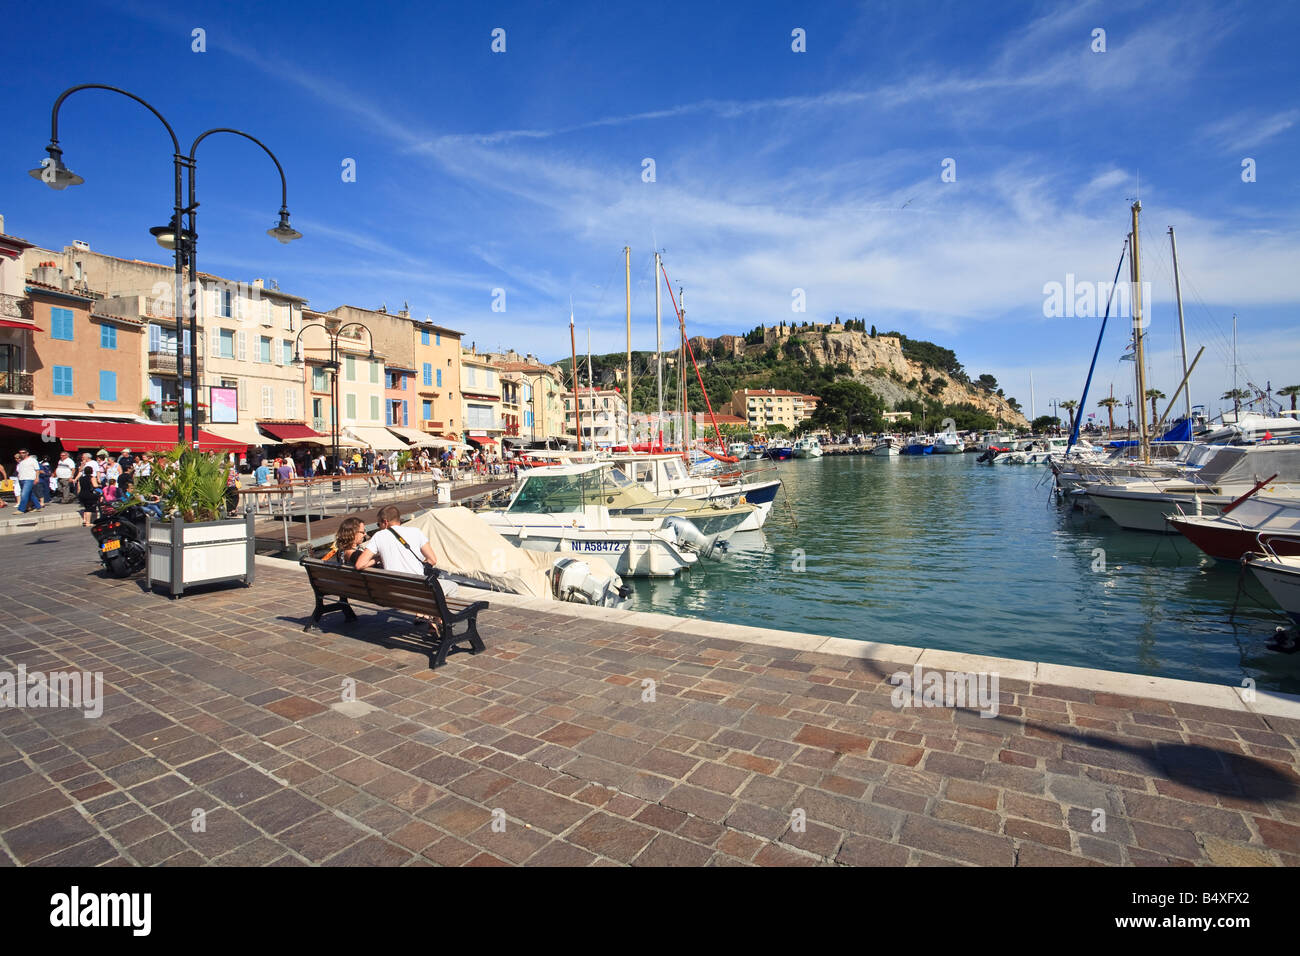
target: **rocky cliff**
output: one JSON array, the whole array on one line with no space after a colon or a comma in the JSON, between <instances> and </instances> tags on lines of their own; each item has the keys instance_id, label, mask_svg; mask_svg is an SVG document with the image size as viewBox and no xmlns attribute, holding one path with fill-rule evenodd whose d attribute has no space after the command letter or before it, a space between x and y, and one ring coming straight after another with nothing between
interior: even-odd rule
<instances>
[{"instance_id":1,"label":"rocky cliff","mask_svg":"<svg viewBox=\"0 0 1300 956\"><path fill-rule=\"evenodd\" d=\"M945 371L928 367L904 354L898 337L881 335L873 337L864 332L791 330L791 334L780 347L785 357L806 362L815 361L824 366L847 365L853 378L868 386L892 408L906 399L936 398L946 404L969 404L998 418L1007 425L1029 425L1025 416L1011 407L1006 400L976 385L959 382ZM746 357L760 357L772 344L742 345ZM930 392L929 383L941 379L946 383L937 393Z\"/></svg>"}]
</instances>

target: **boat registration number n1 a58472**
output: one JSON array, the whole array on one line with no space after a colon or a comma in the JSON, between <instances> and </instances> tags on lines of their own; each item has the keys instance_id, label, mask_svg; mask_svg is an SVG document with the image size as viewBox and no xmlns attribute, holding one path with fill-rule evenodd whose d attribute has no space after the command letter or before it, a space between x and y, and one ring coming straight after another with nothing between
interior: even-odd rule
<instances>
[{"instance_id":1,"label":"boat registration number n1 a58472","mask_svg":"<svg viewBox=\"0 0 1300 956\"><path fill-rule=\"evenodd\" d=\"M571 545L571 550L582 552L621 552L625 547L619 542L574 541Z\"/></svg>"}]
</instances>

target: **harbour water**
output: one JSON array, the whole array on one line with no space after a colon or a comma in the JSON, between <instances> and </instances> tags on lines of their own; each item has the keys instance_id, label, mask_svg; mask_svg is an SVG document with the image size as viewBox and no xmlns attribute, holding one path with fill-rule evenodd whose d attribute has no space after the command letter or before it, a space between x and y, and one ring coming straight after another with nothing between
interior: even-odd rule
<instances>
[{"instance_id":1,"label":"harbour water","mask_svg":"<svg viewBox=\"0 0 1300 956\"><path fill-rule=\"evenodd\" d=\"M1103 516L1086 517L1056 504L1045 467L977 466L972 455L891 458L850 456L783 462L775 467L785 486L763 531L737 537L723 562L703 562L676 580L634 580L635 608L777 629L1235 685L1250 677L1258 688L1300 693L1300 655L1279 655L1264 645L1284 617L1252 576L1240 579L1239 568L1209 560L1181 537L1124 532Z\"/></svg>"}]
</instances>

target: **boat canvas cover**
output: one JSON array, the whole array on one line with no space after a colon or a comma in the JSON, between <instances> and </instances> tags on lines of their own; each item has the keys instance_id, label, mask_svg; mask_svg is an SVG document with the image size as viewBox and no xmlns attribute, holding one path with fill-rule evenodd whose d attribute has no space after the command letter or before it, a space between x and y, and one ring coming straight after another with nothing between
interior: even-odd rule
<instances>
[{"instance_id":1,"label":"boat canvas cover","mask_svg":"<svg viewBox=\"0 0 1300 956\"><path fill-rule=\"evenodd\" d=\"M428 536L441 568L505 592L549 599L553 597L548 573L559 558L572 557L587 563L594 575L613 578L614 569L600 557L567 551L555 552L537 552L517 547L498 533L480 517L464 507L452 507L426 511L407 522Z\"/></svg>"},{"instance_id":2,"label":"boat canvas cover","mask_svg":"<svg viewBox=\"0 0 1300 956\"><path fill-rule=\"evenodd\" d=\"M1197 473L1197 480L1210 484L1235 483L1253 483L1277 473L1279 483L1300 481L1300 445L1261 445L1257 446L1231 446L1223 448Z\"/></svg>"}]
</instances>

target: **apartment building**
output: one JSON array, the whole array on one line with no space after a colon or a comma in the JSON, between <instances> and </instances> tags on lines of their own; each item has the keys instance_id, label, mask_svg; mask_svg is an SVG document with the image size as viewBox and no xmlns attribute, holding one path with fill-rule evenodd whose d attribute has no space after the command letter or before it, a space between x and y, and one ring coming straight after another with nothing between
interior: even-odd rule
<instances>
[{"instance_id":1,"label":"apartment building","mask_svg":"<svg viewBox=\"0 0 1300 956\"><path fill-rule=\"evenodd\" d=\"M23 252L34 244L5 233L4 219L0 215L0 413L30 410L34 392L30 365L34 360L34 338L36 326L29 309L24 308L26 276L22 260Z\"/></svg>"},{"instance_id":2,"label":"apartment building","mask_svg":"<svg viewBox=\"0 0 1300 956\"><path fill-rule=\"evenodd\" d=\"M497 445L505 430L502 417L502 398L499 371L488 356L479 354L473 348L461 351L461 373L460 390L463 402L464 439L480 446L492 447Z\"/></svg>"},{"instance_id":3,"label":"apartment building","mask_svg":"<svg viewBox=\"0 0 1300 956\"><path fill-rule=\"evenodd\" d=\"M769 388L756 390L750 389L737 390L732 397L731 412L738 417L745 419L751 429L756 432L763 432L773 425L782 425L791 430L801 422L810 418L820 399L816 396L789 391Z\"/></svg>"},{"instance_id":4,"label":"apartment building","mask_svg":"<svg viewBox=\"0 0 1300 956\"><path fill-rule=\"evenodd\" d=\"M337 314L303 310L304 329L299 347L303 358L303 368L299 370L307 394L309 421L313 429L323 434L332 433L334 426L332 391L337 376L338 408L338 428L345 428L367 443L393 442L393 435L378 432L360 433L358 429L382 429L386 419L384 404L387 387L384 371L384 357L377 351L372 352L371 339L364 329L356 326L346 327ZM331 335L337 331L338 367L331 365Z\"/></svg>"},{"instance_id":5,"label":"apartment building","mask_svg":"<svg viewBox=\"0 0 1300 956\"><path fill-rule=\"evenodd\" d=\"M565 412L565 427L566 435L576 438L580 421L583 448L607 447L624 441L627 424L625 400L619 389L597 389L581 386L578 390L578 409L575 414L573 392L566 392L563 397Z\"/></svg>"},{"instance_id":6,"label":"apartment building","mask_svg":"<svg viewBox=\"0 0 1300 956\"><path fill-rule=\"evenodd\" d=\"M565 437L565 405L563 400L564 386L561 374L557 368L543 363L533 355L521 355L515 351L490 356L503 373L519 373L519 437L531 441Z\"/></svg>"},{"instance_id":7,"label":"apartment building","mask_svg":"<svg viewBox=\"0 0 1300 956\"><path fill-rule=\"evenodd\" d=\"M461 441L464 425L464 408L461 394L461 341L463 333L435 324L426 317L423 321L413 320L415 391L419 404L419 422L411 426L439 437Z\"/></svg>"}]
</instances>

